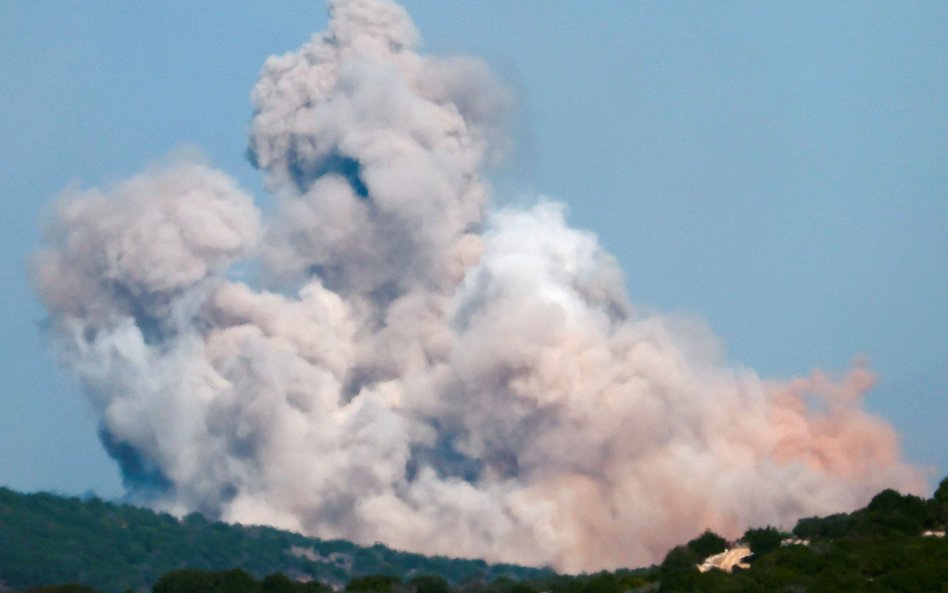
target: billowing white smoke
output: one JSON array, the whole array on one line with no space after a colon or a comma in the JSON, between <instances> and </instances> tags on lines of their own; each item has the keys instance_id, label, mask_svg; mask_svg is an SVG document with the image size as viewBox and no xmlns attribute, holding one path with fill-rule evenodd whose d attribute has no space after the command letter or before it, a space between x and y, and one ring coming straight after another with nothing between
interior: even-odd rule
<instances>
[{"instance_id":1,"label":"billowing white smoke","mask_svg":"<svg viewBox=\"0 0 948 593\"><path fill-rule=\"evenodd\" d=\"M65 363L81 378L101 415L102 440L121 466L133 496L174 512L196 510L232 521L266 523L322 536L384 542L404 549L585 570L648 563L707 527L733 537L748 525L789 524L798 516L852 508L883 487L923 488L918 472L901 462L893 429L861 408L860 395L872 386L872 374L858 365L837 383L820 374L777 385L721 363L714 338L698 323L636 313L625 299L620 271L591 234L566 227L560 204L489 212L487 188L478 173L496 155L508 97L479 60L430 58L416 53L418 35L403 9L385 0L331 1L331 25L297 52L267 60L253 96L251 151L279 205L265 226L250 197L222 172L189 161L153 169L107 191L76 192L63 198L47 231L47 246L34 261L34 276ZM253 286L236 280L234 265L260 273Z\"/></svg>"}]
</instances>

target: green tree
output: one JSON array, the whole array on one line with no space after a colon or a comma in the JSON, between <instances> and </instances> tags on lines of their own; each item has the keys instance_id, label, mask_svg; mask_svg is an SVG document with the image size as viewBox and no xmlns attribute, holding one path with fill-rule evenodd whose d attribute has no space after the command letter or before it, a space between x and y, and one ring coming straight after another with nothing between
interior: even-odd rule
<instances>
[{"instance_id":1,"label":"green tree","mask_svg":"<svg viewBox=\"0 0 948 593\"><path fill-rule=\"evenodd\" d=\"M917 535L927 526L933 524L932 507L922 499L913 495L903 495L891 489L887 489L876 495L865 509L854 514L857 521L856 529L861 535L887 535L894 534Z\"/></svg>"},{"instance_id":2,"label":"green tree","mask_svg":"<svg viewBox=\"0 0 948 593\"><path fill-rule=\"evenodd\" d=\"M208 593L213 590L213 585L211 575L208 571L193 569L182 569L172 571L162 576L154 585L152 589L152 593Z\"/></svg>"},{"instance_id":3,"label":"green tree","mask_svg":"<svg viewBox=\"0 0 948 593\"><path fill-rule=\"evenodd\" d=\"M602 572L589 579L581 589L581 593L621 593L622 591L619 581L613 574L606 572Z\"/></svg>"},{"instance_id":4,"label":"green tree","mask_svg":"<svg viewBox=\"0 0 948 593\"><path fill-rule=\"evenodd\" d=\"M389 575L375 574L362 577L353 578L347 585L345 591L352 593L392 593L402 581L396 577Z\"/></svg>"},{"instance_id":5,"label":"green tree","mask_svg":"<svg viewBox=\"0 0 948 593\"><path fill-rule=\"evenodd\" d=\"M414 587L415 593L451 593L451 589L445 579L439 576L433 575L419 575L410 580L410 584Z\"/></svg>"},{"instance_id":6,"label":"green tree","mask_svg":"<svg viewBox=\"0 0 948 593\"><path fill-rule=\"evenodd\" d=\"M799 520L793 530L793 534L798 537L807 539L820 538L834 539L845 536L850 530L853 520L849 514L843 513L839 513L823 517L817 517L803 518Z\"/></svg>"},{"instance_id":7,"label":"green tree","mask_svg":"<svg viewBox=\"0 0 948 593\"><path fill-rule=\"evenodd\" d=\"M687 546L680 545L671 549L666 555L660 567L663 572L673 571L695 567L700 560L694 550Z\"/></svg>"},{"instance_id":8,"label":"green tree","mask_svg":"<svg viewBox=\"0 0 948 593\"><path fill-rule=\"evenodd\" d=\"M216 572L194 569L182 569L169 572L160 578L153 587L152 593L257 593L258 585L255 579L248 573L240 569L235 569Z\"/></svg>"},{"instance_id":9,"label":"green tree","mask_svg":"<svg viewBox=\"0 0 948 593\"><path fill-rule=\"evenodd\" d=\"M664 593L674 593L696 591L701 576L696 566L699 561L698 556L693 549L685 545L679 545L668 552L660 567L660 574L661 584L660 591Z\"/></svg>"},{"instance_id":10,"label":"green tree","mask_svg":"<svg viewBox=\"0 0 948 593\"><path fill-rule=\"evenodd\" d=\"M948 527L948 477L946 477L940 483L931 500L931 507L932 515L937 525L941 527Z\"/></svg>"},{"instance_id":11,"label":"green tree","mask_svg":"<svg viewBox=\"0 0 948 593\"><path fill-rule=\"evenodd\" d=\"M694 551L700 560L704 559L715 554L725 551L726 547L726 540L710 530L706 530L702 535L688 542L687 547Z\"/></svg>"},{"instance_id":12,"label":"green tree","mask_svg":"<svg viewBox=\"0 0 948 593\"><path fill-rule=\"evenodd\" d=\"M313 580L305 582L294 582L294 589L295 593L331 593L332 588L320 581Z\"/></svg>"},{"instance_id":13,"label":"green tree","mask_svg":"<svg viewBox=\"0 0 948 593\"><path fill-rule=\"evenodd\" d=\"M537 589L523 583L517 583L508 589L508 593L539 593Z\"/></svg>"},{"instance_id":14,"label":"green tree","mask_svg":"<svg viewBox=\"0 0 948 593\"><path fill-rule=\"evenodd\" d=\"M781 533L774 527L769 526L764 528L750 529L746 531L742 538L748 545L755 556L759 556L779 548L783 537Z\"/></svg>"},{"instance_id":15,"label":"green tree","mask_svg":"<svg viewBox=\"0 0 948 593\"><path fill-rule=\"evenodd\" d=\"M216 573L213 577L214 588L219 593L258 593L259 585L252 575L241 569L233 569Z\"/></svg>"},{"instance_id":16,"label":"green tree","mask_svg":"<svg viewBox=\"0 0 948 593\"><path fill-rule=\"evenodd\" d=\"M262 593L295 593L295 583L285 575L281 573L276 573L265 576L262 580L260 588Z\"/></svg>"}]
</instances>

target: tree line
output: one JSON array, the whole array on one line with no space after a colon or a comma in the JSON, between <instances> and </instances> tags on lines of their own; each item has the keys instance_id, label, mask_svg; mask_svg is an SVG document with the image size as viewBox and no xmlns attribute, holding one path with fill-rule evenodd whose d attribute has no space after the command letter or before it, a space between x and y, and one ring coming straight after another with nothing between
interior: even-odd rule
<instances>
[{"instance_id":1,"label":"tree line","mask_svg":"<svg viewBox=\"0 0 948 593\"><path fill-rule=\"evenodd\" d=\"M641 568L576 575L561 575L548 570L470 571L455 580L448 574L425 573L416 565L395 570L350 576L342 583L313 578L292 567L288 572L273 572L261 577L246 568L176 568L151 581L150 593L328 593L335 590L350 593L652 593L763 593L767 592L808 593L851 592L948 593L948 542L943 533L948 524L948 478L944 479L930 500L888 489L875 496L865 508L849 513L800 519L790 533L771 526L748 529L739 540L750 549L749 568L726 573L720 570L698 571L698 564L729 546L722 536L707 530L690 541L670 550L660 564ZM32 593L106 593L83 580L70 584L19 589ZM0 490L0 525L5 518ZM0 579L8 580L0 563ZM0 555L4 543L0 537Z\"/></svg>"}]
</instances>

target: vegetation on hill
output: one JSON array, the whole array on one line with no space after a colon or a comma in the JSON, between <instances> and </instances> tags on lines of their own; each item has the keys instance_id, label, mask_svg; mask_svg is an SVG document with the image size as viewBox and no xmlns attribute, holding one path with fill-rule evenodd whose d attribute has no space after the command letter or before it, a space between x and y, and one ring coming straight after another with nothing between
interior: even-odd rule
<instances>
[{"instance_id":1,"label":"vegetation on hill","mask_svg":"<svg viewBox=\"0 0 948 593\"><path fill-rule=\"evenodd\" d=\"M517 580L540 577L553 571L509 565L490 565L483 561L426 556L393 550L381 544L365 547L341 540L321 540L267 527L231 525L209 521L196 513L180 519L129 505L115 504L92 498L85 500L46 494L22 494L0 487L0 587L21 590L53 583L75 582L109 593L120 593L127 590L145 593L168 572L178 569L217 571L240 567L256 579L276 572L286 575L292 580L309 579L340 587L355 577L384 574L406 579L420 574L441 576L453 585L480 580L489 581L502 576Z\"/></svg>"},{"instance_id":2,"label":"vegetation on hill","mask_svg":"<svg viewBox=\"0 0 948 593\"><path fill-rule=\"evenodd\" d=\"M693 549L679 547L671 550L655 576L662 592L753 593L784 591L792 593L853 592L908 592L929 593L948 592L948 541L942 536L948 520L948 477L941 483L933 498L928 500L887 489L875 496L866 508L851 513L801 519L791 533L782 533L772 527L748 530L742 539L753 551L749 570L735 570L732 575L716 570L700 573L695 565L704 558Z\"/></svg>"},{"instance_id":3,"label":"vegetation on hill","mask_svg":"<svg viewBox=\"0 0 948 593\"><path fill-rule=\"evenodd\" d=\"M801 519L790 534L771 527L749 529L741 540L752 552L747 570L698 572L697 564L727 548L726 540L709 531L670 551L660 566L571 576L513 566L491 566L479 561L432 558L396 552L379 545L364 549L343 541L326 542L268 528L230 526L189 515L184 521L132 507L44 495L23 495L0 489L0 578L21 591L42 583L73 582L32 589L32 593L91 593L128 588L157 593L327 593L333 588L351 593L765 593L881 592L886 593L948 593L948 541L943 534L948 521L948 477L929 500L885 489L865 508L851 513ZM158 575L158 566L178 565Z\"/></svg>"}]
</instances>

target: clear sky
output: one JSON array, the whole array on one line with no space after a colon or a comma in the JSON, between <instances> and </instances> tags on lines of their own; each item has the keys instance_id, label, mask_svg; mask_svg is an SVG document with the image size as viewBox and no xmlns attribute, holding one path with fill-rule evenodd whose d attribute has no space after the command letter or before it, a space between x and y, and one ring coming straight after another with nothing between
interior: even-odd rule
<instances>
[{"instance_id":1,"label":"clear sky","mask_svg":"<svg viewBox=\"0 0 948 593\"><path fill-rule=\"evenodd\" d=\"M731 361L774 379L807 373L815 367L844 372L853 356L867 356L881 380L866 404L900 431L908 459L932 467L933 478L948 473L948 101L948 4L940 2L651 3L530 0L406 0L430 52L482 55L515 90L520 104L515 131L518 147L497 179L498 201L522 201L540 193L570 204L572 224L593 231L622 264L631 298L639 307L698 316L720 337ZM0 483L19 489L120 495L119 474L98 443L94 418L73 380L58 369L42 338L43 311L28 286L27 259L39 246L42 212L65 186L108 185L185 146L195 146L264 201L259 176L244 159L252 86L265 57L296 48L327 21L322 2L282 1L68 3L38 0L0 3L0 213L6 230L0 235L3 331L0 341Z\"/></svg>"}]
</instances>

